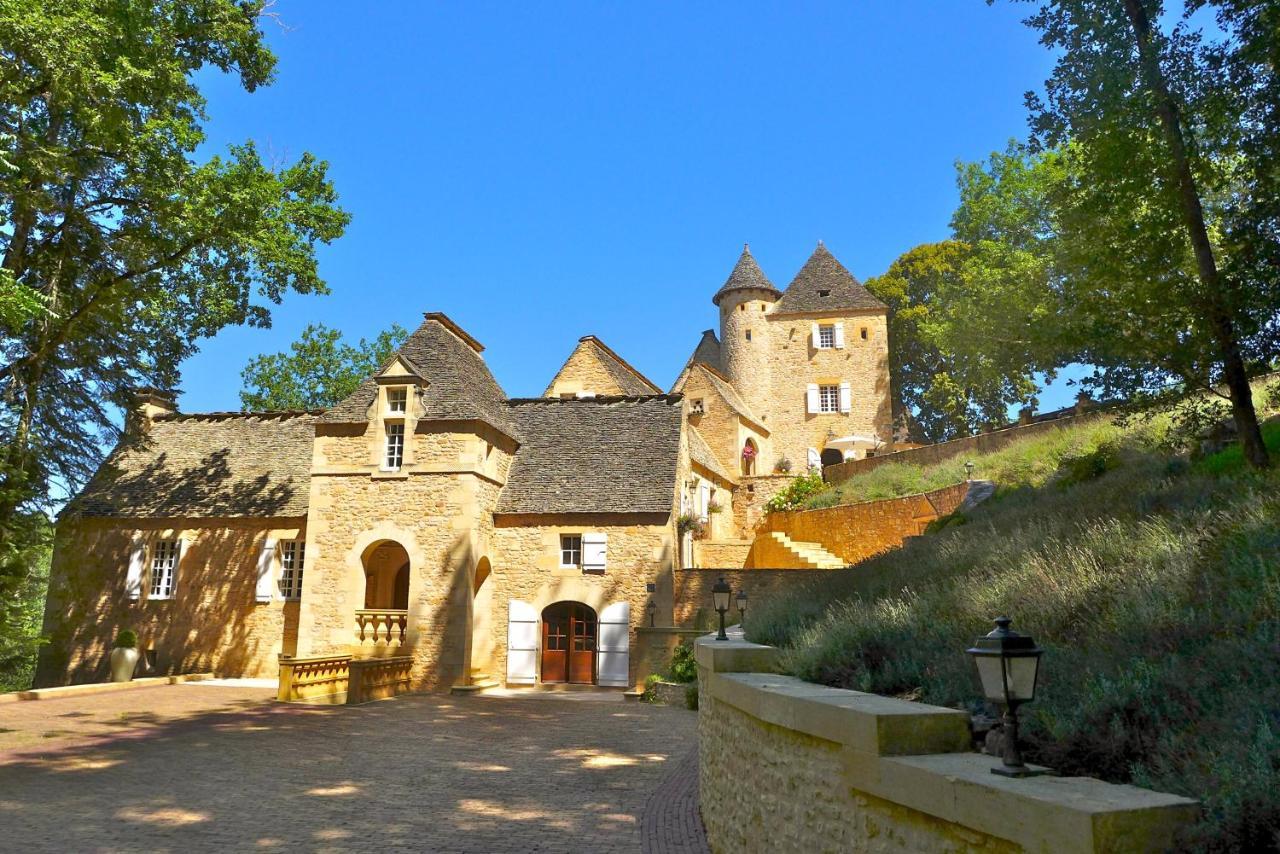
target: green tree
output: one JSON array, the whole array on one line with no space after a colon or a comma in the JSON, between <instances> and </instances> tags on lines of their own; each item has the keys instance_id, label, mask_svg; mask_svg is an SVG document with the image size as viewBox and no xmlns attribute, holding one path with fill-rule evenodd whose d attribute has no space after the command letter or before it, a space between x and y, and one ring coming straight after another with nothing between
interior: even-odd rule
<instances>
[{"instance_id":1,"label":"green tree","mask_svg":"<svg viewBox=\"0 0 1280 854\"><path fill-rule=\"evenodd\" d=\"M1066 151L1072 178L1054 200L1065 306L1070 307L1081 360L1098 368L1092 384L1112 394L1160 399L1224 386L1247 461L1258 468L1269 465L1249 387L1249 376L1266 369L1278 353L1276 314L1280 304L1280 267L1276 244L1280 229L1280 175L1274 167L1280 150L1276 36L1280 7L1275 0L1187 3L1180 17L1158 0L1022 0L1040 6L1027 21L1060 56L1042 96L1027 96L1037 143ZM1217 12L1217 27L1208 30L1191 17L1206 7Z\"/></svg>"},{"instance_id":2,"label":"green tree","mask_svg":"<svg viewBox=\"0 0 1280 854\"><path fill-rule=\"evenodd\" d=\"M1054 231L1048 198L1063 178L1062 160L1054 153L1035 155L1013 142L1005 152L994 152L986 162L957 164L960 203L952 219L953 240L917 246L897 259L884 275L868 280L867 287L890 306L890 372L898 409L896 417L910 423L919 439L933 442L949 440L1006 420L1010 405L1034 405L1039 388L1037 373L1051 378L1062 361L1062 344L1059 340L1059 294L1053 274Z\"/></svg>"},{"instance_id":3,"label":"green tree","mask_svg":"<svg viewBox=\"0 0 1280 854\"><path fill-rule=\"evenodd\" d=\"M193 155L203 140L204 101L196 83L201 68L235 74L248 92L271 81L275 60L260 29L263 0L205 0L196 4L153 0L7 0L0 7L0 260L15 310L0 313L0 558L20 559L21 517L46 500L51 482L72 490L90 474L119 432L118 415L137 386L175 387L181 362L203 338L233 324L270 325L269 307L289 291L318 294L327 290L317 271L315 245L340 237L347 223L323 163L307 153L292 165L268 166L250 141L201 163ZM33 294L43 310L31 310Z\"/></svg>"},{"instance_id":4,"label":"green tree","mask_svg":"<svg viewBox=\"0 0 1280 854\"><path fill-rule=\"evenodd\" d=\"M371 341L362 338L354 347L342 341L340 332L319 323L306 327L287 352L261 355L252 359L241 373L244 386L240 393L243 410L252 411L329 408L350 395L362 380L378 370L407 336L407 331L396 323Z\"/></svg>"}]
</instances>

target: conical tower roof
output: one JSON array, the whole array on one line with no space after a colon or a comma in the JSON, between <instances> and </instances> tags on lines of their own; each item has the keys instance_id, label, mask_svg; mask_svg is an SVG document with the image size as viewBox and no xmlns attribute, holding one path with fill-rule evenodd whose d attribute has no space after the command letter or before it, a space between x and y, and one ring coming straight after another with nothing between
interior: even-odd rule
<instances>
[{"instance_id":1,"label":"conical tower roof","mask_svg":"<svg viewBox=\"0 0 1280 854\"><path fill-rule=\"evenodd\" d=\"M831 310L886 310L887 306L873 295L819 242L815 250L797 274L775 306L775 312L821 312Z\"/></svg>"},{"instance_id":2,"label":"conical tower roof","mask_svg":"<svg viewBox=\"0 0 1280 854\"><path fill-rule=\"evenodd\" d=\"M749 245L745 244L743 250L732 272L724 284L713 297L713 303L718 306L722 298L727 294L735 290L752 289L764 290L770 292L776 298L781 296L781 292L777 289L764 273L749 251Z\"/></svg>"}]
</instances>

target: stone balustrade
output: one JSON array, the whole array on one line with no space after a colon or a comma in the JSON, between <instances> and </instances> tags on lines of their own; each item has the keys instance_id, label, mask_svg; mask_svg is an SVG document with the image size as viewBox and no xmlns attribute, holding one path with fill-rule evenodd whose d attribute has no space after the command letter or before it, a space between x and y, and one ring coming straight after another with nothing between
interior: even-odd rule
<instances>
[{"instance_id":1,"label":"stone balustrade","mask_svg":"<svg viewBox=\"0 0 1280 854\"><path fill-rule=\"evenodd\" d=\"M323 704L346 704L349 685L351 655L297 657L281 654L279 658L279 678L277 698L280 702Z\"/></svg>"},{"instance_id":2,"label":"stone balustrade","mask_svg":"<svg viewBox=\"0 0 1280 854\"><path fill-rule=\"evenodd\" d=\"M1179 830L1195 819L1199 805L1183 797L1088 778L1047 776L1013 779L990 773L998 759L971 751L967 715L961 711L808 683L777 673L779 650L746 642L736 631L730 640L698 639L700 792L701 810L712 851L1004 852L1009 851L1124 852L1176 850Z\"/></svg>"},{"instance_id":3,"label":"stone balustrade","mask_svg":"<svg viewBox=\"0 0 1280 854\"><path fill-rule=\"evenodd\" d=\"M408 611L403 609L360 609L355 612L356 654L362 657L378 657L393 656L406 646L406 641L408 622Z\"/></svg>"}]
</instances>

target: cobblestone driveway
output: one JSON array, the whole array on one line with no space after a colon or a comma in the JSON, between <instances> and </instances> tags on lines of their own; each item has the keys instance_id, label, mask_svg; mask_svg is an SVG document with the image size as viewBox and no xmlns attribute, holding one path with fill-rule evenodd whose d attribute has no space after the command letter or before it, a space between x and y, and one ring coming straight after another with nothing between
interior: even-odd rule
<instances>
[{"instance_id":1,"label":"cobblestone driveway","mask_svg":"<svg viewBox=\"0 0 1280 854\"><path fill-rule=\"evenodd\" d=\"M615 698L407 696L365 706L325 709L235 702L242 710L170 715L108 736L63 734L55 743L0 753L0 848L22 851L212 850L541 851L637 852L661 828L688 828L690 817L656 815L688 801L687 787L671 784L692 768L687 760L695 745L696 716L681 709L622 702ZM25 715L40 709L52 722L64 711L146 692L197 690L186 685L117 694L0 706L0 729L11 729L17 705ZM685 850L700 850L701 839L674 839ZM155 695L155 705L176 695Z\"/></svg>"}]
</instances>

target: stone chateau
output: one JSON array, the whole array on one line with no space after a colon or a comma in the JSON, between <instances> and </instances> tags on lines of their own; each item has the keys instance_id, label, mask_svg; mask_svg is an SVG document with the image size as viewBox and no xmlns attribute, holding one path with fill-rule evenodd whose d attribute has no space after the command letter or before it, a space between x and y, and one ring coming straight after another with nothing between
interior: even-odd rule
<instances>
[{"instance_id":1,"label":"stone chateau","mask_svg":"<svg viewBox=\"0 0 1280 854\"><path fill-rule=\"evenodd\" d=\"M482 684L582 683L630 688L646 675L633 652L642 627L681 625L703 603L707 585L681 583L704 567L740 570L789 566L775 541L766 550L753 542L764 502L792 477L811 468L879 452L891 439L886 310L821 244L784 291L773 285L746 248L713 300L719 311L719 333L707 329L668 394L593 335L582 338L540 399L509 399L485 365L482 345L445 315L431 312L380 371L328 411L187 414L155 390L140 394L123 440L59 520L37 686L104 679L111 640L121 628L134 628L149 672L213 671L226 676L275 676L279 657L397 655L416 690Z\"/></svg>"}]
</instances>

